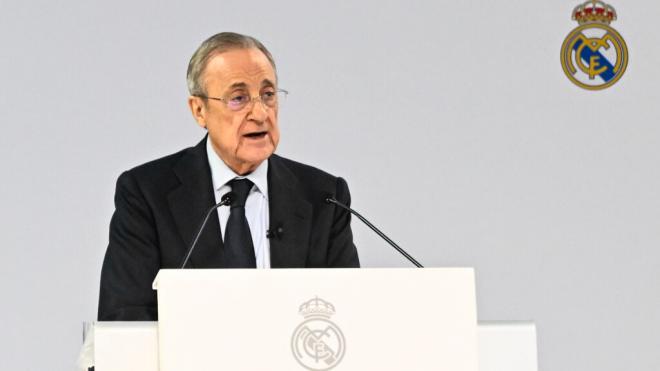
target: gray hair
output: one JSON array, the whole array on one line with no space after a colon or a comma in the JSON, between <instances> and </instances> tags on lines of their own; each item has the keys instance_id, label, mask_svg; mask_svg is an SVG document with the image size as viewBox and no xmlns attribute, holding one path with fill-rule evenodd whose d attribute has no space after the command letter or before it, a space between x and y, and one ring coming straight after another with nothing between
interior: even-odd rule
<instances>
[{"instance_id":1,"label":"gray hair","mask_svg":"<svg viewBox=\"0 0 660 371\"><path fill-rule=\"evenodd\" d=\"M275 63L271 54L263 44L253 37L231 32L223 32L212 36L203 42L194 53L190 60L187 71L187 84L190 95L198 96L202 96L206 95L206 88L202 80L206 66L211 58L216 55L230 50L255 48L261 51L268 59L274 70L276 69Z\"/></svg>"}]
</instances>

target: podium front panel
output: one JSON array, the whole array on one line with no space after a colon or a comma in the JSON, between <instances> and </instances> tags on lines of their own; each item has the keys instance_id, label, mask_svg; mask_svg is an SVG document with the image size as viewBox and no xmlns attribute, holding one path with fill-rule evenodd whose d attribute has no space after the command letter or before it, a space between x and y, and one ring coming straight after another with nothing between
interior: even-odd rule
<instances>
[{"instance_id":1,"label":"podium front panel","mask_svg":"<svg viewBox=\"0 0 660 371\"><path fill-rule=\"evenodd\" d=\"M159 358L161 371L255 370L432 370L477 371L477 326L474 272L471 268L448 268L396 269L297 269L247 270L237 269L161 270L153 286L158 289L159 315Z\"/></svg>"}]
</instances>

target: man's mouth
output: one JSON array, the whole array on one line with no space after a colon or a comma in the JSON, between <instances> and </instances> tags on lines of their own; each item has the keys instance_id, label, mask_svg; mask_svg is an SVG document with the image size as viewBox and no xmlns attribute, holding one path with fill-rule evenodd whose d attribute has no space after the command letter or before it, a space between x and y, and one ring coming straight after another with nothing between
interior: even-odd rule
<instances>
[{"instance_id":1,"label":"man's mouth","mask_svg":"<svg viewBox=\"0 0 660 371\"><path fill-rule=\"evenodd\" d=\"M254 132L246 134L243 136L251 139L259 139L264 138L267 134L269 132L265 131L257 131L259 132Z\"/></svg>"}]
</instances>

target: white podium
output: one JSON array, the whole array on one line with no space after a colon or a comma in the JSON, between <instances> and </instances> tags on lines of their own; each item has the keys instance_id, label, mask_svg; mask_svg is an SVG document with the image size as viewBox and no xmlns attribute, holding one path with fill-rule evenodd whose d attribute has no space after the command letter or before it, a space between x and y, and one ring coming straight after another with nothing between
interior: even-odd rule
<instances>
[{"instance_id":1,"label":"white podium","mask_svg":"<svg viewBox=\"0 0 660 371\"><path fill-rule=\"evenodd\" d=\"M90 345L94 345L90 351L95 354L96 371L159 371L158 356L158 322L98 322L93 324L86 340ZM478 343L479 371L537 371L537 361L536 332L534 324L530 322L486 322L478 324ZM87 371L87 363L82 370ZM94 354L88 358L94 359Z\"/></svg>"},{"instance_id":2,"label":"white podium","mask_svg":"<svg viewBox=\"0 0 660 371\"><path fill-rule=\"evenodd\" d=\"M536 349L534 325L509 324L477 326L473 269L464 268L427 268L421 269L295 269L249 270L161 270L153 286L158 290L159 323L98 323L95 327L95 371L134 370L186 371L209 370L403 370L448 370L455 371L536 370Z\"/></svg>"}]
</instances>

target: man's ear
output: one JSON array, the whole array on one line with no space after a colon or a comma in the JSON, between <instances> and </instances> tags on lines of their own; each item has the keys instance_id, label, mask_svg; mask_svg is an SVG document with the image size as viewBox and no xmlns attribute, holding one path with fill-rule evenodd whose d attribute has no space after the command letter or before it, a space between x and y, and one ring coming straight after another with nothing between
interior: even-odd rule
<instances>
[{"instance_id":1,"label":"man's ear","mask_svg":"<svg viewBox=\"0 0 660 371\"><path fill-rule=\"evenodd\" d=\"M203 98L198 97L194 96L188 96L188 104L192 114L194 118L200 127L205 128L207 127L206 120L206 107Z\"/></svg>"}]
</instances>

